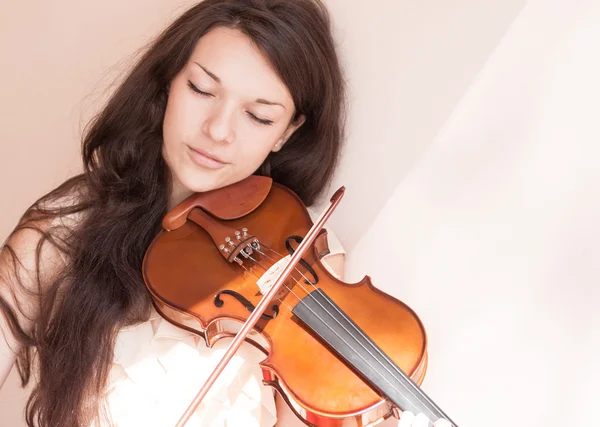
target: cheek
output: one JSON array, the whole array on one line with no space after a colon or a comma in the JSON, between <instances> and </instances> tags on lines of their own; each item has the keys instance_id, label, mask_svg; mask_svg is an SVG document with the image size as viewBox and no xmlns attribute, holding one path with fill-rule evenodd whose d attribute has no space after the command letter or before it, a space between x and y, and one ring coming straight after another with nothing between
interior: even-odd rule
<instances>
[{"instance_id":1,"label":"cheek","mask_svg":"<svg viewBox=\"0 0 600 427\"><path fill-rule=\"evenodd\" d=\"M184 143L186 139L186 122L180 102L172 95L170 95L163 120L163 138L162 155L168 166L175 171L180 170L185 162L183 149L185 148Z\"/></svg>"},{"instance_id":2,"label":"cheek","mask_svg":"<svg viewBox=\"0 0 600 427\"><path fill-rule=\"evenodd\" d=\"M163 122L163 133L166 144L179 136L184 132L186 120L184 115L185 109L181 108L180 103L177 102L177 99L170 98L167 105Z\"/></svg>"},{"instance_id":3,"label":"cheek","mask_svg":"<svg viewBox=\"0 0 600 427\"><path fill-rule=\"evenodd\" d=\"M250 173L253 173L264 161L271 153L272 149L285 131L285 126L259 127L251 123L249 127L246 123L243 132L237 132L237 139L235 143L237 164Z\"/></svg>"},{"instance_id":4,"label":"cheek","mask_svg":"<svg viewBox=\"0 0 600 427\"><path fill-rule=\"evenodd\" d=\"M174 81L171 87L171 92L168 99L163 122L163 135L167 144L174 144L184 142L195 137L200 130L199 126L202 123L198 119L203 116L203 112L199 110L201 108L195 100L193 95L188 93L189 90L183 81Z\"/></svg>"},{"instance_id":5,"label":"cheek","mask_svg":"<svg viewBox=\"0 0 600 427\"><path fill-rule=\"evenodd\" d=\"M264 144L264 139L263 141L246 141L247 144L239 144L236 151L237 165L239 173L249 175L258 169L268 156L271 151L272 144ZM262 142L262 144L258 143Z\"/></svg>"}]
</instances>

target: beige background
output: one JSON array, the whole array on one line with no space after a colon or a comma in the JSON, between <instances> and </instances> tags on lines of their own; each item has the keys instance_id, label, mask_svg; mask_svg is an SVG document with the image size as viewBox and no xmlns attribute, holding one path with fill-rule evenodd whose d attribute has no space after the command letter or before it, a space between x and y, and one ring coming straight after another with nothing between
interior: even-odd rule
<instances>
[{"instance_id":1,"label":"beige background","mask_svg":"<svg viewBox=\"0 0 600 427\"><path fill-rule=\"evenodd\" d=\"M351 89L350 136L333 188L345 184L348 192L331 222L348 251L347 277L357 281L367 272L378 286L409 303L422 318L429 332L431 360L424 388L461 426L589 426L589 408L595 407L600 372L593 362L600 358L598 337L600 295L597 289L600 228L597 219L600 212L597 128L600 65L597 58L600 11L592 0L493 0L359 1L329 0ZM105 89L139 46L191 2L135 1L61 1L0 4L0 46L2 93L0 119L0 188L6 204L0 223L0 235L6 236L20 214L34 199L78 170L79 130L101 101ZM0 425L19 426L22 398L13 375L0 393Z\"/></svg>"}]
</instances>

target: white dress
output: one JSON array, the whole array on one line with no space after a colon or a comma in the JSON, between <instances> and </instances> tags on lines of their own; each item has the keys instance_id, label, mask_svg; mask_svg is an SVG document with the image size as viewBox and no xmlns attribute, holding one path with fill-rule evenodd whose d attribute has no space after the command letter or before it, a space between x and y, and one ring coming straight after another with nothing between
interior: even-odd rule
<instances>
[{"instance_id":1,"label":"white dress","mask_svg":"<svg viewBox=\"0 0 600 427\"><path fill-rule=\"evenodd\" d=\"M153 309L149 321L122 329L118 334L114 352L114 360L104 398L104 404L111 423L107 424L116 427L167 427L174 426L222 356L232 339L221 339L211 348L207 347L203 339L164 320ZM244 343L186 425L200 427L272 427L277 421L273 388L262 385L262 372L258 365L266 356L252 345ZM328 242L331 253L321 260L327 268L327 256L345 252L337 238L327 226L328 232ZM315 212L309 210L314 219Z\"/></svg>"}]
</instances>

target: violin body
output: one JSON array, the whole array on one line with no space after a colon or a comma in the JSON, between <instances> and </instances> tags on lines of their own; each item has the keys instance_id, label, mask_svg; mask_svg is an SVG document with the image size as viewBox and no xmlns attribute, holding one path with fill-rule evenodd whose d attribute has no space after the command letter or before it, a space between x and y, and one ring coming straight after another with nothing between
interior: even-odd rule
<instances>
[{"instance_id":1,"label":"violin body","mask_svg":"<svg viewBox=\"0 0 600 427\"><path fill-rule=\"evenodd\" d=\"M228 196L216 198L219 190L207 195L195 195L165 217L165 229L159 233L146 253L143 266L143 274L157 311L169 321L204 337L209 347L221 338L235 336L263 295L257 282L277 261L293 252L293 248L312 226L311 218L298 197L290 190L263 177L254 177L249 189L228 189L244 195L234 204ZM374 287L368 276L358 283L347 284L332 276L319 259L326 251L326 230L322 231L312 247L305 255L295 274L289 278L246 340L264 352L266 358L260 363L265 383L277 389L295 413L310 426L364 426L376 424L397 412L397 407L368 381L363 374L333 351L328 343L305 323L293 310L314 290L322 291L408 376L419 385L425 376L427 360L425 329L418 317L407 305ZM241 253L238 243L244 243L250 258ZM254 250L248 249L247 241L253 243Z\"/></svg>"}]
</instances>

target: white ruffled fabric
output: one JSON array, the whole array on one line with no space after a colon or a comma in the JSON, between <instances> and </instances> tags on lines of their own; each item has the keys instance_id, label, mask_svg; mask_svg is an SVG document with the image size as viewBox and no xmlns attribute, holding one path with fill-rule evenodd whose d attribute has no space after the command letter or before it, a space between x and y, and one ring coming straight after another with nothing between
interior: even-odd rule
<instances>
[{"instance_id":1,"label":"white ruffled fabric","mask_svg":"<svg viewBox=\"0 0 600 427\"><path fill-rule=\"evenodd\" d=\"M231 339L221 339L211 348L207 347L203 339L164 320L156 311L152 309L152 314L147 322L122 329L118 334L114 352L114 361L105 395L104 405L110 419L101 424L116 427L157 427L174 426L227 349ZM250 344L244 343L186 425L197 427L272 427L277 420L273 388L262 385L262 373L258 363L265 358L264 354ZM345 253L337 237L328 229L330 255ZM311 210L311 216L315 217L315 212Z\"/></svg>"},{"instance_id":2,"label":"white ruffled fabric","mask_svg":"<svg viewBox=\"0 0 600 427\"><path fill-rule=\"evenodd\" d=\"M211 348L206 346L203 339L189 332L174 326L165 320L153 310L150 320L121 330L117 338L114 361L106 394L106 404L111 419L109 425L118 427L149 426L174 426L227 349L230 339L222 339ZM270 388L262 385L262 374L258 364L265 357L259 350L248 344L244 344L233 358L188 423L189 426L224 427L246 426L251 427L273 426L276 421L276 416L273 392Z\"/></svg>"}]
</instances>

